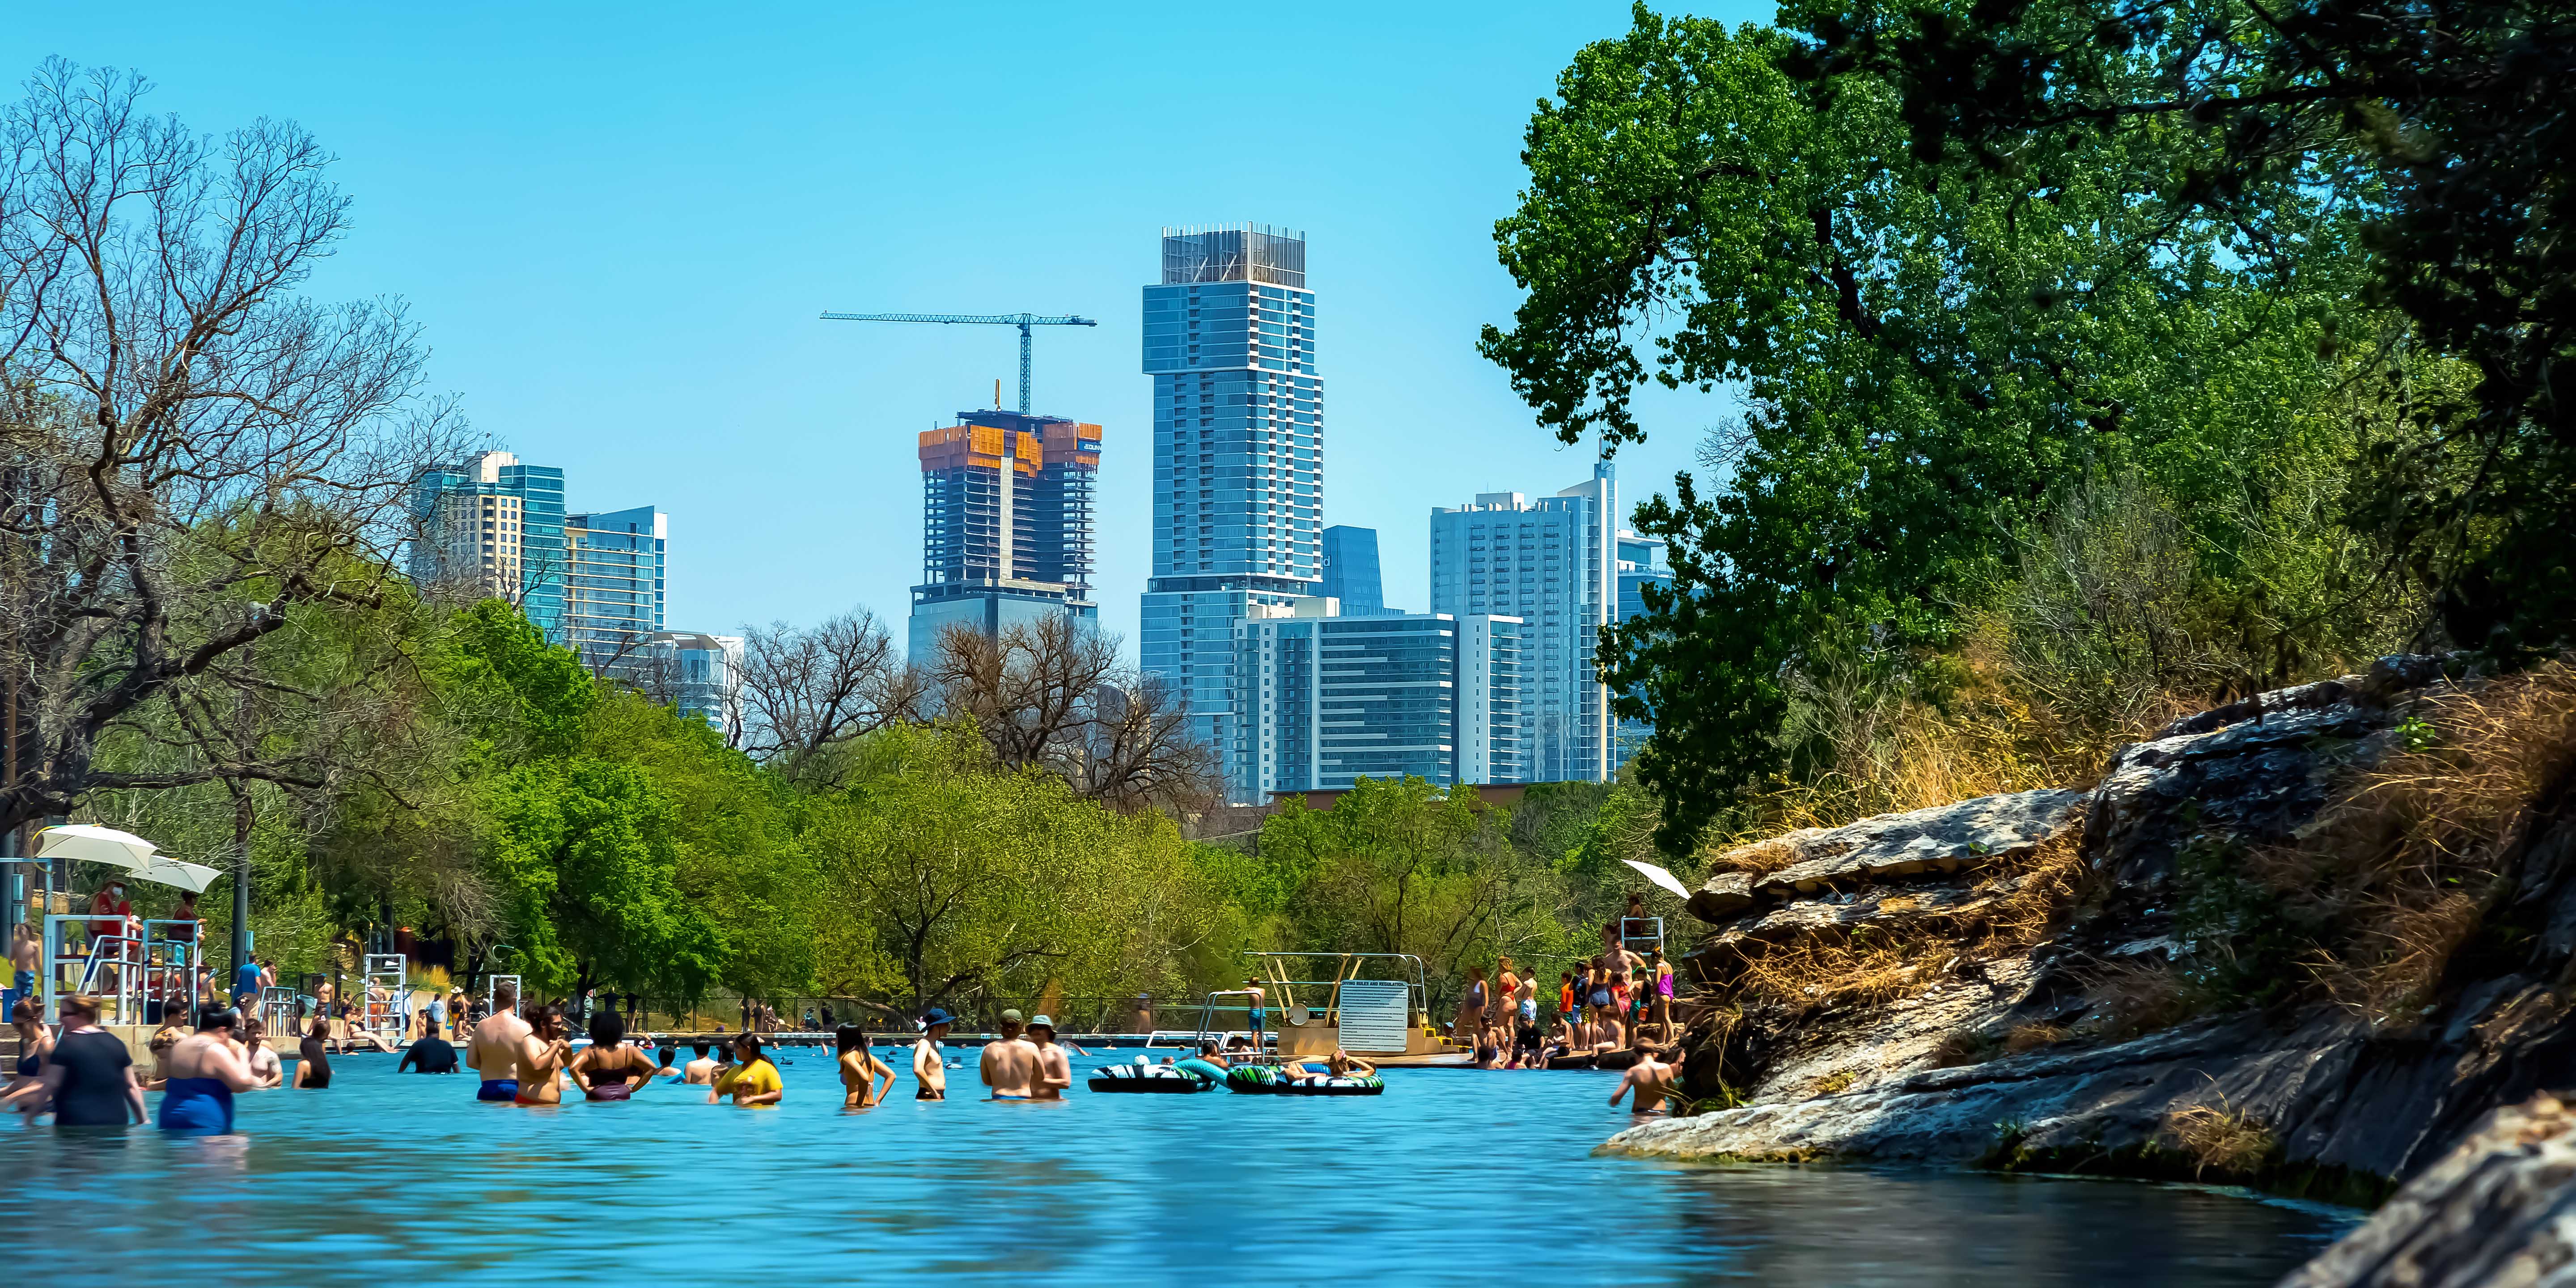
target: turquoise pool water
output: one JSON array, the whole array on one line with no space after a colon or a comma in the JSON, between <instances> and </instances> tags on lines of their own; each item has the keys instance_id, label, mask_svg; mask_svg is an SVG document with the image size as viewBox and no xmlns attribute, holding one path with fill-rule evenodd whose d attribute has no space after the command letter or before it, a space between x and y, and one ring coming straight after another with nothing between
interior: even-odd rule
<instances>
[{"instance_id":1,"label":"turquoise pool water","mask_svg":"<svg viewBox=\"0 0 2576 1288\"><path fill-rule=\"evenodd\" d=\"M777 1112L706 1105L701 1090L658 1085L625 1104L528 1109L474 1103L471 1076L395 1075L393 1056L336 1057L333 1088L244 1096L238 1137L171 1141L146 1128L100 1139L0 1124L0 1172L13 1199L0 1247L44 1282L123 1282L312 1284L576 1279L581 1282L838 1282L918 1272L992 1283L1171 1283L1185 1276L1272 1283L1638 1285L1753 1280L1786 1285L2266 1285L2348 1227L2352 1214L2185 1187L1901 1171L1680 1166L1591 1154L1627 1116L1606 1106L1612 1074L1395 1070L1374 1099L1091 1095L1054 1105L913 1102L908 1074L882 1108L844 1113L828 1056L807 1054L783 1065L789 1097Z\"/></svg>"}]
</instances>

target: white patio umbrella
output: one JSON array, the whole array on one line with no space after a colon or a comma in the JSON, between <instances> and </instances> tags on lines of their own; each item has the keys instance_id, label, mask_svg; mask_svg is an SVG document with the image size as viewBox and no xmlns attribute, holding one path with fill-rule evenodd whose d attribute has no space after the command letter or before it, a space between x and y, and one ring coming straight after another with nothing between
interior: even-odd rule
<instances>
[{"instance_id":1,"label":"white patio umbrella","mask_svg":"<svg viewBox=\"0 0 2576 1288\"><path fill-rule=\"evenodd\" d=\"M137 868L153 860L158 849L154 843L127 832L95 825L69 824L46 827L39 831L37 858L42 859L61 857L131 869Z\"/></svg>"},{"instance_id":2,"label":"white patio umbrella","mask_svg":"<svg viewBox=\"0 0 2576 1288\"><path fill-rule=\"evenodd\" d=\"M155 855L149 861L130 870L127 874L135 880L171 886L194 893L201 893L210 882L223 874L219 869L162 855Z\"/></svg>"},{"instance_id":3,"label":"white patio umbrella","mask_svg":"<svg viewBox=\"0 0 2576 1288\"><path fill-rule=\"evenodd\" d=\"M1654 864L1633 859L1623 859L1624 862L1644 875L1654 884L1684 899L1688 899L1692 893L1681 881L1666 869Z\"/></svg>"}]
</instances>

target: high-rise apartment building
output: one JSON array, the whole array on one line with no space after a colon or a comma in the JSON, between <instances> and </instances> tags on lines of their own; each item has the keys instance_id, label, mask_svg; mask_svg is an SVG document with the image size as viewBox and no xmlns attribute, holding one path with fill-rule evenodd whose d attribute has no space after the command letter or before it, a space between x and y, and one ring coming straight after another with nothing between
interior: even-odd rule
<instances>
[{"instance_id":1,"label":"high-rise apartment building","mask_svg":"<svg viewBox=\"0 0 2576 1288\"><path fill-rule=\"evenodd\" d=\"M739 677L744 648L743 637L667 631L656 634L651 641L651 655L661 669L657 695L672 703L684 717L699 719L727 735L737 732Z\"/></svg>"},{"instance_id":2,"label":"high-rise apartment building","mask_svg":"<svg viewBox=\"0 0 2576 1288\"><path fill-rule=\"evenodd\" d=\"M1455 616L1508 615L1524 621L1523 668L1528 781L1606 781L1614 766L1607 690L1597 679L1595 661L1599 629L1611 620L1619 595L1616 555L1617 496L1613 467L1605 460L1595 465L1594 478L1533 502L1518 493L1484 493L1459 509L1434 509L1431 518L1431 610Z\"/></svg>"},{"instance_id":3,"label":"high-rise apartment building","mask_svg":"<svg viewBox=\"0 0 2576 1288\"><path fill-rule=\"evenodd\" d=\"M1623 623L1645 611L1641 587L1651 584L1669 587L1675 576L1668 560L1668 545L1663 539L1643 537L1632 531L1622 530L1617 534L1619 599L1614 621ZM1653 732L1652 722L1615 719L1610 767L1613 774L1636 754L1637 749Z\"/></svg>"},{"instance_id":4,"label":"high-rise apartment building","mask_svg":"<svg viewBox=\"0 0 2576 1288\"><path fill-rule=\"evenodd\" d=\"M1364 617L1386 614L1376 529L1337 525L1322 530L1322 595L1338 600L1342 616Z\"/></svg>"},{"instance_id":5,"label":"high-rise apartment building","mask_svg":"<svg viewBox=\"0 0 2576 1288\"><path fill-rule=\"evenodd\" d=\"M452 585L514 602L548 639L562 643L567 565L563 476L560 468L523 465L512 452L484 452L465 462L426 472L412 490L412 506L416 529L409 560L415 581Z\"/></svg>"},{"instance_id":6,"label":"high-rise apartment building","mask_svg":"<svg viewBox=\"0 0 2576 1288\"><path fill-rule=\"evenodd\" d=\"M1186 702L1193 734L1225 753L1237 747L1235 626L1258 609L1283 608L1315 592L1321 577L1322 384L1315 374L1316 305L1307 283L1304 235L1255 224L1164 229L1160 280L1143 291L1143 371L1153 378L1155 457L1152 575L1142 599L1139 648L1142 670L1172 685Z\"/></svg>"},{"instance_id":7,"label":"high-rise apartment building","mask_svg":"<svg viewBox=\"0 0 2576 1288\"><path fill-rule=\"evenodd\" d=\"M1441 786L1521 781L1521 623L1508 617L1427 615L1333 616L1319 596L1282 608L1261 608L1235 626L1241 698L1231 791L1237 800L1262 804L1275 794L1346 788L1362 777L1384 779L1419 776Z\"/></svg>"},{"instance_id":8,"label":"high-rise apartment building","mask_svg":"<svg viewBox=\"0 0 2576 1288\"><path fill-rule=\"evenodd\" d=\"M1057 613L1095 621L1093 509L1102 433L1100 425L995 409L960 413L958 425L921 433L918 446L924 491L923 583L913 587L907 649L916 660L929 657L942 630L957 624L993 635L1014 624Z\"/></svg>"},{"instance_id":9,"label":"high-rise apartment building","mask_svg":"<svg viewBox=\"0 0 2576 1288\"><path fill-rule=\"evenodd\" d=\"M647 644L664 629L667 516L656 508L649 506L565 516L566 568L563 591L563 642L595 670L606 670L645 653Z\"/></svg>"}]
</instances>

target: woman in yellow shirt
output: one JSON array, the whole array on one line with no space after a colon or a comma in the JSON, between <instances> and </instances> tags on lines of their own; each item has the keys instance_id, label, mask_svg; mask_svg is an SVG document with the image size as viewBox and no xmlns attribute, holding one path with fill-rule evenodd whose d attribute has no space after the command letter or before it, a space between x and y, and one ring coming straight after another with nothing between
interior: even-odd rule
<instances>
[{"instance_id":1,"label":"woman in yellow shirt","mask_svg":"<svg viewBox=\"0 0 2576 1288\"><path fill-rule=\"evenodd\" d=\"M746 1032L738 1036L735 1046L738 1062L712 1085L708 1103L713 1104L730 1093L736 1106L777 1106L783 1097L783 1085L776 1067L764 1056L757 1033Z\"/></svg>"}]
</instances>

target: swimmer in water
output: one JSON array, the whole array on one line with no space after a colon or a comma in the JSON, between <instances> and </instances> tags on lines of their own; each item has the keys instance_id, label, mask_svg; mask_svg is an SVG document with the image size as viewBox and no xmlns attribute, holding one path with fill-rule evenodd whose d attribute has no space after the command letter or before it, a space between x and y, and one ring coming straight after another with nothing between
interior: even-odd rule
<instances>
[{"instance_id":1,"label":"swimmer in water","mask_svg":"<svg viewBox=\"0 0 2576 1288\"><path fill-rule=\"evenodd\" d=\"M325 1042L329 1031L327 1021L315 1017L299 1043L299 1061L292 1086L302 1089L326 1089L329 1085L332 1073Z\"/></svg>"},{"instance_id":2,"label":"swimmer in water","mask_svg":"<svg viewBox=\"0 0 2576 1288\"><path fill-rule=\"evenodd\" d=\"M255 1081L254 1090L276 1089L283 1086L285 1077L282 1061L268 1043L264 1024L256 1018L245 1020L241 1030L245 1053L245 1063Z\"/></svg>"},{"instance_id":3,"label":"swimmer in water","mask_svg":"<svg viewBox=\"0 0 2576 1288\"><path fill-rule=\"evenodd\" d=\"M1038 1053L1035 1045L1024 1038L1022 1016L1016 1009L1003 1011L1000 1020L1000 1038L984 1046L979 1062L979 1077L989 1089L989 1100L1028 1100L1037 1069Z\"/></svg>"},{"instance_id":4,"label":"swimmer in water","mask_svg":"<svg viewBox=\"0 0 2576 1288\"><path fill-rule=\"evenodd\" d=\"M209 1006L200 1013L195 1032L176 1043L165 1058L167 1078L157 1120L162 1130L175 1134L204 1135L231 1132L234 1119L234 1093L252 1090L258 1083L230 1039L240 1019L235 1011Z\"/></svg>"},{"instance_id":5,"label":"swimmer in water","mask_svg":"<svg viewBox=\"0 0 2576 1288\"><path fill-rule=\"evenodd\" d=\"M561 1102L561 1075L570 1053L568 1044L562 1036L562 1014L559 1006L547 1005L538 1008L531 1017L528 1034L520 1043L511 1065L516 1087L514 1103L521 1105L555 1105Z\"/></svg>"},{"instance_id":6,"label":"swimmer in water","mask_svg":"<svg viewBox=\"0 0 2576 1288\"><path fill-rule=\"evenodd\" d=\"M514 1103L519 1089L515 1070L519 1048L530 1032L528 1024L516 1014L518 1000L515 985L499 984L495 986L492 1013L475 1023L467 1046L467 1063L479 1071L481 1082L476 1098L481 1102Z\"/></svg>"},{"instance_id":7,"label":"swimmer in water","mask_svg":"<svg viewBox=\"0 0 2576 1288\"><path fill-rule=\"evenodd\" d=\"M1650 1115L1664 1109L1667 1100L1676 1094L1679 1064L1663 1064L1655 1047L1642 1047L1639 1060L1624 1073L1620 1084L1608 1101L1614 1108L1623 1095L1634 1092L1630 1110L1634 1116Z\"/></svg>"},{"instance_id":8,"label":"swimmer in water","mask_svg":"<svg viewBox=\"0 0 2576 1288\"><path fill-rule=\"evenodd\" d=\"M842 1084L845 1089L844 1108L868 1108L879 1104L894 1080L894 1071L873 1055L866 1030L861 1024L841 1024L835 1031L837 1062Z\"/></svg>"},{"instance_id":9,"label":"swimmer in water","mask_svg":"<svg viewBox=\"0 0 2576 1288\"><path fill-rule=\"evenodd\" d=\"M1040 1014L1032 1019L1028 1026L1037 1054L1036 1080L1033 1086L1033 1100L1060 1101L1071 1084L1072 1074L1066 1049L1057 1043L1054 1023L1050 1016Z\"/></svg>"},{"instance_id":10,"label":"swimmer in water","mask_svg":"<svg viewBox=\"0 0 2576 1288\"><path fill-rule=\"evenodd\" d=\"M658 1064L640 1048L625 1044L626 1028L622 1015L612 1008L596 1011L587 1028L592 1045L571 1058L567 1068L590 1102L627 1101L635 1088L650 1081Z\"/></svg>"},{"instance_id":11,"label":"swimmer in water","mask_svg":"<svg viewBox=\"0 0 2576 1288\"><path fill-rule=\"evenodd\" d=\"M939 1044L949 1031L952 1019L944 1009L934 1007L924 1016L924 1032L914 1049L912 1066L917 1082L916 1099L921 1100L945 1100L945 1075Z\"/></svg>"},{"instance_id":12,"label":"swimmer in water","mask_svg":"<svg viewBox=\"0 0 2576 1288\"><path fill-rule=\"evenodd\" d=\"M695 1057L684 1066L681 1073L681 1080L684 1085L712 1085L717 1075L721 1061L709 1055L710 1044L704 1041L695 1041L690 1044Z\"/></svg>"},{"instance_id":13,"label":"swimmer in water","mask_svg":"<svg viewBox=\"0 0 2576 1288\"><path fill-rule=\"evenodd\" d=\"M708 1104L716 1104L729 1094L735 1105L741 1107L776 1107L783 1098L783 1083L774 1064L763 1053L758 1033L746 1032L737 1037L734 1049L739 1062L711 1087Z\"/></svg>"}]
</instances>

